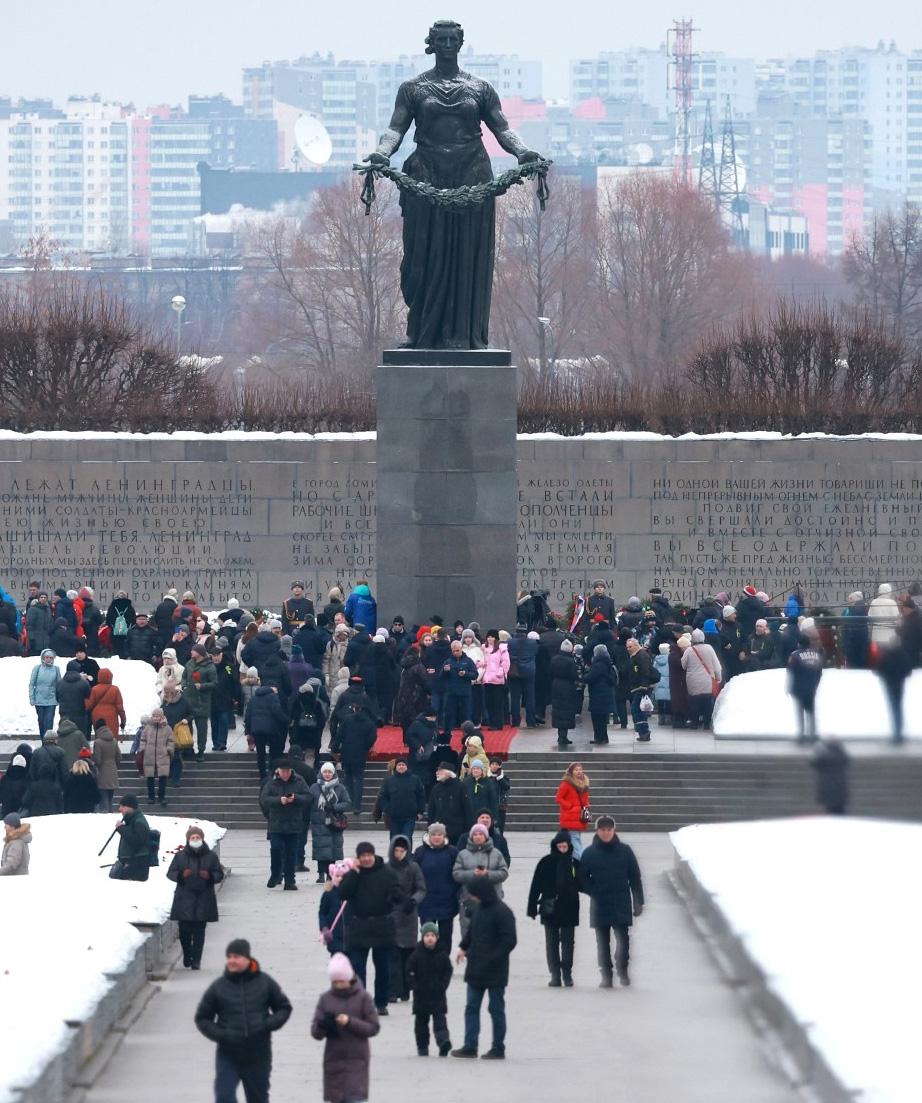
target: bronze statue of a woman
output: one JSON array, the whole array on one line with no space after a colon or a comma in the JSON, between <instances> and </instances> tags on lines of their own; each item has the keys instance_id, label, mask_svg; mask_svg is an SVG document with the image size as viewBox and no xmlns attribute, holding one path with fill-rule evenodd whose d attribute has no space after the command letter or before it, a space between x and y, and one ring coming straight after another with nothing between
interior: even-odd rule
<instances>
[{"instance_id":1,"label":"bronze statue of a woman","mask_svg":"<svg viewBox=\"0 0 922 1103\"><path fill-rule=\"evenodd\" d=\"M407 341L403 347L425 349L480 349L487 348L493 273L495 233L495 198L491 195L476 204L451 206L431 201L410 190L401 189L404 255L401 267L401 289L408 307ZM482 141L481 124L485 122L503 149L517 157L520 165L542 160L509 127L496 92L489 83L458 68L458 55L464 39L462 26L452 21L438 21L429 29L425 52L435 54L435 67L404 83L399 89L390 126L381 137L377 150L366 159L372 168L389 166L389 158L399 147L412 122L416 124L416 148L402 169L408 177L443 190L490 183L493 179L490 161Z\"/></svg>"}]
</instances>

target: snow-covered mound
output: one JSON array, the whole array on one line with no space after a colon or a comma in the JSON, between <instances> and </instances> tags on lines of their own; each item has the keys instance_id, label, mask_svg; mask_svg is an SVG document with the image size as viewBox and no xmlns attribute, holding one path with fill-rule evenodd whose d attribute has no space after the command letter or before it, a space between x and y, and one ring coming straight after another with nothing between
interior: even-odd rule
<instances>
[{"instance_id":1,"label":"snow-covered mound","mask_svg":"<svg viewBox=\"0 0 922 1103\"><path fill-rule=\"evenodd\" d=\"M8 737L20 735L38 739L36 712L29 703L29 682L33 667L40 661L38 657L18 658L19 657L0 658L0 735ZM150 664L141 661L110 658L97 660L101 668L107 668L112 671L114 683L121 692L127 717L126 738L130 738L138 728L141 716L160 704L155 687L156 672ZM63 674L70 659L57 657L56 664ZM60 715L56 713L56 723Z\"/></svg>"},{"instance_id":2,"label":"snow-covered mound","mask_svg":"<svg viewBox=\"0 0 922 1103\"><path fill-rule=\"evenodd\" d=\"M922 826L854 819L820 817L685 827L670 837L678 855L688 862L699 884L714 896L731 929L763 971L770 989L786 1004L847 1089L867 1103L914 1103L919 1098L918 1053L918 994L922 985L922 952L919 947L918 918L922 911L922 882L914 875L922 842ZM868 933L876 918L877 936Z\"/></svg>"},{"instance_id":3,"label":"snow-covered mound","mask_svg":"<svg viewBox=\"0 0 922 1103\"><path fill-rule=\"evenodd\" d=\"M713 721L714 735L749 737L796 737L797 723L794 703L786 691L786 670L777 669L744 674L731 679L717 699ZM823 675L818 692L816 714L819 734L843 738L888 739L892 734L890 711L880 680L872 671L827 669ZM904 695L905 736L922 738L922 671L916 671L907 682Z\"/></svg>"},{"instance_id":4,"label":"snow-covered mound","mask_svg":"<svg viewBox=\"0 0 922 1103\"><path fill-rule=\"evenodd\" d=\"M200 823L210 846L224 836L224 829L211 821L159 816L148 816L149 825L161 831L160 865L146 883L111 881L104 866L116 860L117 836L101 857L96 856L118 821L119 815L40 816L30 821L32 832L29 876L0 878L0 913L3 917L0 944L0 1006L30 1029L0 1031L0 1103L17 1098L13 1089L32 1083L69 1039L67 1023L84 1021L112 986L112 976L124 970L145 938L133 924L159 924L168 918L174 887L165 874L174 853L184 843L186 828L193 822Z\"/></svg>"}]
</instances>

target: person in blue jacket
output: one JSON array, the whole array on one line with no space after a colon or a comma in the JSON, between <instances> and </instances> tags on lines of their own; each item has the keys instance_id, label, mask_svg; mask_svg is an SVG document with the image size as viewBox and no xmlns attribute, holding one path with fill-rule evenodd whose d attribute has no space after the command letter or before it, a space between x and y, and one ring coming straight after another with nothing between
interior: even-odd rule
<instances>
[{"instance_id":1,"label":"person in blue jacket","mask_svg":"<svg viewBox=\"0 0 922 1103\"><path fill-rule=\"evenodd\" d=\"M357 623L363 624L371 636L377 631L377 607L369 586L366 580L361 580L349 596L345 604L344 611L347 620L350 625Z\"/></svg>"},{"instance_id":2,"label":"person in blue jacket","mask_svg":"<svg viewBox=\"0 0 922 1103\"><path fill-rule=\"evenodd\" d=\"M57 706L57 690L61 680L60 670L55 665L56 653L50 649L46 649L41 653L40 662L33 667L30 677L29 690L30 703L36 710L40 739L48 731L54 728L54 719Z\"/></svg>"}]
</instances>

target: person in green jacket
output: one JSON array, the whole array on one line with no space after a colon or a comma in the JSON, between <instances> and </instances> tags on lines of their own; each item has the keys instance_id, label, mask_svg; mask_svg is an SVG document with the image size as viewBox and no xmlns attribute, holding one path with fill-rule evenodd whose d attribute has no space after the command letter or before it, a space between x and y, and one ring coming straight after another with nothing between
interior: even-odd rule
<instances>
[{"instance_id":1,"label":"person in green jacket","mask_svg":"<svg viewBox=\"0 0 922 1103\"><path fill-rule=\"evenodd\" d=\"M217 685L217 671L203 644L195 644L192 649L192 657L185 667L182 678L183 697L188 702L191 720L195 727L197 747L196 761L202 763L207 742L208 726L212 703L212 694Z\"/></svg>"},{"instance_id":2,"label":"person in green jacket","mask_svg":"<svg viewBox=\"0 0 922 1103\"><path fill-rule=\"evenodd\" d=\"M150 827L145 817L139 810L137 796L128 792L120 798L118 810L123 820L115 827L119 834L117 861L110 871L109 878L137 881L148 881L150 866Z\"/></svg>"}]
</instances>

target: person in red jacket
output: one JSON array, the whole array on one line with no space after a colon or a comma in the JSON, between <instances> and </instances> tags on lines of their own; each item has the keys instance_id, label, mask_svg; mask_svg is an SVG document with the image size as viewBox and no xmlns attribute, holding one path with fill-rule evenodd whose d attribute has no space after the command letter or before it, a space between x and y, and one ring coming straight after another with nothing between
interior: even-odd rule
<instances>
[{"instance_id":1,"label":"person in red jacket","mask_svg":"<svg viewBox=\"0 0 922 1103\"><path fill-rule=\"evenodd\" d=\"M583 849L581 832L587 829L590 817L589 779L580 763L570 763L558 788L555 799L559 807L559 827L568 832L573 845L573 856L579 859Z\"/></svg>"}]
</instances>

